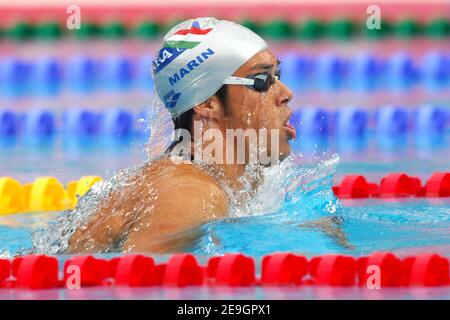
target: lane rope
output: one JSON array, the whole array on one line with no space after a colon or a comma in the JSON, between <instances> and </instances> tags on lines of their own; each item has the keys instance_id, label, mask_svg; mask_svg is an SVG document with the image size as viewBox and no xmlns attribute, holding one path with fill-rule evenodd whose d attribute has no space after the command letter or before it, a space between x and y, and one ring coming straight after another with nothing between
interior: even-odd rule
<instances>
[{"instance_id":1,"label":"lane rope","mask_svg":"<svg viewBox=\"0 0 450 320\"><path fill-rule=\"evenodd\" d=\"M274 253L263 257L260 263L260 272L256 272L256 260L252 257L241 254L229 254L211 257L205 265L200 265L193 254L173 254L166 263L157 264L151 256L139 255L128 255L107 259L97 258L91 255L74 256L65 261L60 271L58 258L54 256L34 255L19 257L12 260L0 259L0 289L38 289L71 288L75 273L79 277L78 281L81 288L106 286L129 287L144 287L157 286L172 287L205 286L247 287L252 286L352 286L367 287L378 281L379 288L392 287L433 287L449 285L449 259L434 253L427 253L400 258L389 252L377 252L367 256L357 257L335 254L330 254L309 258L291 253Z\"/></svg>"},{"instance_id":2,"label":"lane rope","mask_svg":"<svg viewBox=\"0 0 450 320\"><path fill-rule=\"evenodd\" d=\"M23 184L11 177L0 177L0 215L4 215L27 212L52 211L57 211L75 208L79 197L84 195L95 183L103 179L98 176L83 176L79 180L67 182L66 187L54 177L38 177L34 182ZM340 184L333 186L333 191L339 199L351 199L374 198L382 199L389 198L441 198L450 197L450 172L435 172L423 184L419 177L410 176L405 173L392 173L385 176L377 183L372 183L362 175L345 175Z\"/></svg>"}]
</instances>

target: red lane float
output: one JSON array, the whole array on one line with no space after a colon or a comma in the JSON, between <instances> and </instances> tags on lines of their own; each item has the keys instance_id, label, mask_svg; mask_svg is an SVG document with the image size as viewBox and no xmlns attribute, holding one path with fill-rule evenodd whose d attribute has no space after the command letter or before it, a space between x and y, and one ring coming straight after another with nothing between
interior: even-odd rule
<instances>
[{"instance_id":1,"label":"red lane float","mask_svg":"<svg viewBox=\"0 0 450 320\"><path fill-rule=\"evenodd\" d=\"M379 189L378 185L368 183L364 176L358 175L349 175L344 177L342 181L340 186L333 187L333 191L342 199L351 198L366 198L374 195L379 193Z\"/></svg>"},{"instance_id":2,"label":"red lane float","mask_svg":"<svg viewBox=\"0 0 450 320\"><path fill-rule=\"evenodd\" d=\"M308 260L304 257L288 253L276 253L264 257L262 261L261 284L266 285L274 285L278 286L285 285L298 285L302 283L303 277L308 273Z\"/></svg>"},{"instance_id":3,"label":"red lane float","mask_svg":"<svg viewBox=\"0 0 450 320\"><path fill-rule=\"evenodd\" d=\"M17 278L17 274L19 269L20 264L24 258L22 257L15 257L11 263L11 268L13 276Z\"/></svg>"},{"instance_id":4,"label":"red lane float","mask_svg":"<svg viewBox=\"0 0 450 320\"><path fill-rule=\"evenodd\" d=\"M385 198L403 197L414 196L420 196L421 190L421 183L420 179L415 177L411 177L403 173L393 173L381 179L380 186L380 197Z\"/></svg>"},{"instance_id":5,"label":"red lane float","mask_svg":"<svg viewBox=\"0 0 450 320\"><path fill-rule=\"evenodd\" d=\"M356 266L356 260L352 257L346 256L329 254L331 255L325 255L321 257L315 257L310 262L310 274L313 278L313 283L319 285L342 286L351 286L355 284Z\"/></svg>"},{"instance_id":6,"label":"red lane float","mask_svg":"<svg viewBox=\"0 0 450 320\"><path fill-rule=\"evenodd\" d=\"M449 266L449 259L434 253L428 253L400 258L390 252L376 252L371 255L357 258L338 254L329 254L308 259L304 256L288 253L276 253L262 257L260 278L256 275L254 258L239 254L229 254L218 257L211 257L205 266L200 265L193 254L174 254L166 263L157 265L152 257L141 255L130 255L114 258L110 260L96 258L92 256L75 256L65 262L62 270L64 274L60 281L57 258L43 255L24 256L13 260L0 259L0 289L31 289L74 288L70 282L78 272L78 284L82 287L103 287L107 286L138 287L160 286L175 287L198 286L218 286L237 287L260 286L350 286L369 287L373 284L378 284L380 288L422 286L427 287L446 286L450 285Z\"/></svg>"},{"instance_id":7,"label":"red lane float","mask_svg":"<svg viewBox=\"0 0 450 320\"><path fill-rule=\"evenodd\" d=\"M41 255L30 255L32 256L27 256L20 260L20 263L17 271L16 288L31 289L46 289L55 288L59 285L58 274L58 261L56 257L52 257Z\"/></svg>"},{"instance_id":8,"label":"red lane float","mask_svg":"<svg viewBox=\"0 0 450 320\"><path fill-rule=\"evenodd\" d=\"M426 182L424 186L419 178L408 175L404 173L392 173L382 178L379 184L375 183L369 183L365 177L361 175L347 175L342 179L341 184L333 187L333 191L338 198L345 199L370 198L387 198L410 197L450 197L450 173L447 172L434 173Z\"/></svg>"},{"instance_id":9,"label":"red lane float","mask_svg":"<svg viewBox=\"0 0 450 320\"><path fill-rule=\"evenodd\" d=\"M450 173L446 172L448 173L434 173L431 178L427 181L425 188L426 192L426 196L431 197L450 197Z\"/></svg>"},{"instance_id":10,"label":"red lane float","mask_svg":"<svg viewBox=\"0 0 450 320\"><path fill-rule=\"evenodd\" d=\"M438 255L434 254L424 254L414 257L409 257L404 260L404 269L406 276L407 285L414 286L425 286L429 287L438 286L449 284L449 260Z\"/></svg>"},{"instance_id":11,"label":"red lane float","mask_svg":"<svg viewBox=\"0 0 450 320\"><path fill-rule=\"evenodd\" d=\"M238 286L249 286L255 283L256 280L255 275L255 263L253 258L246 256L242 254L229 254L219 258L219 260L215 263L217 264L215 272L215 285Z\"/></svg>"},{"instance_id":12,"label":"red lane float","mask_svg":"<svg viewBox=\"0 0 450 320\"><path fill-rule=\"evenodd\" d=\"M178 254L171 257L167 263L165 267L164 277L163 284L169 286L183 287L193 285L202 285L204 280L203 271L202 267L198 264L196 258L191 254Z\"/></svg>"},{"instance_id":13,"label":"red lane float","mask_svg":"<svg viewBox=\"0 0 450 320\"><path fill-rule=\"evenodd\" d=\"M368 284L369 279L375 272L379 272L380 276L380 283L381 287L396 287L400 286L404 284L403 274L401 268L402 264L401 260L397 258L394 254L390 253L386 253L378 252L380 253L375 253L368 257L363 257L358 260L359 266L359 285L364 286ZM377 269L372 268L377 266Z\"/></svg>"},{"instance_id":14,"label":"red lane float","mask_svg":"<svg viewBox=\"0 0 450 320\"><path fill-rule=\"evenodd\" d=\"M9 260L5 259L0 259L0 283L4 282L10 276L11 272L11 263Z\"/></svg>"},{"instance_id":15,"label":"red lane float","mask_svg":"<svg viewBox=\"0 0 450 320\"><path fill-rule=\"evenodd\" d=\"M111 266L115 266L116 262L113 258L113 260L98 259L94 257L89 255L90 256L76 256L66 261L63 268L64 272L64 277L63 281L67 286L69 278L73 275L78 272L80 273L80 285L83 287L96 286L100 285L105 284L104 281L112 276L112 270Z\"/></svg>"},{"instance_id":16,"label":"red lane float","mask_svg":"<svg viewBox=\"0 0 450 320\"><path fill-rule=\"evenodd\" d=\"M118 262L113 268L116 270L114 271L115 277L115 284L118 286L123 286L136 287L156 285L159 282L157 278L157 274L155 270L155 264L153 258L140 255L130 255L132 256L127 256L114 260Z\"/></svg>"}]
</instances>

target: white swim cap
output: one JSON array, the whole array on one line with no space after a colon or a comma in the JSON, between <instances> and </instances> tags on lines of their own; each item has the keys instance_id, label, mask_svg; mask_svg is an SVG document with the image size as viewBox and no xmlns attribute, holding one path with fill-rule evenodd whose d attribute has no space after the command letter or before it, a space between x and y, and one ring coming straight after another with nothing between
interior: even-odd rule
<instances>
[{"instance_id":1,"label":"white swim cap","mask_svg":"<svg viewBox=\"0 0 450 320\"><path fill-rule=\"evenodd\" d=\"M267 48L267 43L259 36L252 31L234 22L207 17L187 20L173 27L164 37L164 44L152 65L152 75L155 85L156 93L174 118L206 100L217 92L224 83L226 79L253 56Z\"/></svg>"}]
</instances>

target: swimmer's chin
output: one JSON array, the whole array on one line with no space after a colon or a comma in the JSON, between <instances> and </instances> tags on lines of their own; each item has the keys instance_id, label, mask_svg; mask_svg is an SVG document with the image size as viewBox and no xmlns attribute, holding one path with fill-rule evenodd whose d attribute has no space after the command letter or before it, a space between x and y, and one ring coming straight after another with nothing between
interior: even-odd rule
<instances>
[{"instance_id":1,"label":"swimmer's chin","mask_svg":"<svg viewBox=\"0 0 450 320\"><path fill-rule=\"evenodd\" d=\"M289 149L289 151L285 153L280 153L279 160L281 162L288 158L291 153Z\"/></svg>"},{"instance_id":2,"label":"swimmer's chin","mask_svg":"<svg viewBox=\"0 0 450 320\"><path fill-rule=\"evenodd\" d=\"M276 162L270 161L267 163L260 163L263 167L267 167L265 168L271 167L280 163L285 160L290 156L291 152L290 147L287 152L279 152L278 161Z\"/></svg>"},{"instance_id":3,"label":"swimmer's chin","mask_svg":"<svg viewBox=\"0 0 450 320\"><path fill-rule=\"evenodd\" d=\"M279 161L281 162L283 161L291 155L291 147L289 143L287 143L287 145L285 147L286 150L279 152Z\"/></svg>"}]
</instances>

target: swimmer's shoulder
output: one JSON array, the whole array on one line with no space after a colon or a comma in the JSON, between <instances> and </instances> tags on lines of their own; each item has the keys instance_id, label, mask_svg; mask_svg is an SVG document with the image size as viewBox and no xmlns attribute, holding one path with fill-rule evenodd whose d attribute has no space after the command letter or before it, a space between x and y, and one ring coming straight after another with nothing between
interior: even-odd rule
<instances>
[{"instance_id":1,"label":"swimmer's shoulder","mask_svg":"<svg viewBox=\"0 0 450 320\"><path fill-rule=\"evenodd\" d=\"M213 183L218 185L216 180L207 173L198 167L188 162L176 162L168 158L164 158L155 161L147 165L144 169L145 175L151 175L153 179L162 177L166 178L168 175L172 177L179 178L184 179L182 178L198 179L204 182L208 182Z\"/></svg>"},{"instance_id":2,"label":"swimmer's shoulder","mask_svg":"<svg viewBox=\"0 0 450 320\"><path fill-rule=\"evenodd\" d=\"M211 175L194 165L185 162L179 163L175 162L170 159L160 159L146 166L144 175L146 180L151 181L154 186L161 191L160 194L174 199L181 196L185 200L191 197L205 201L209 201L219 205L222 211L227 211L228 207L228 197L217 181Z\"/></svg>"},{"instance_id":3,"label":"swimmer's shoulder","mask_svg":"<svg viewBox=\"0 0 450 320\"><path fill-rule=\"evenodd\" d=\"M144 174L152 180L166 178L170 177L178 179L183 179L187 178L201 181L205 183L210 183L218 185L217 181L205 171L194 165L189 162L176 162L168 158L160 159L148 164L144 168Z\"/></svg>"}]
</instances>

